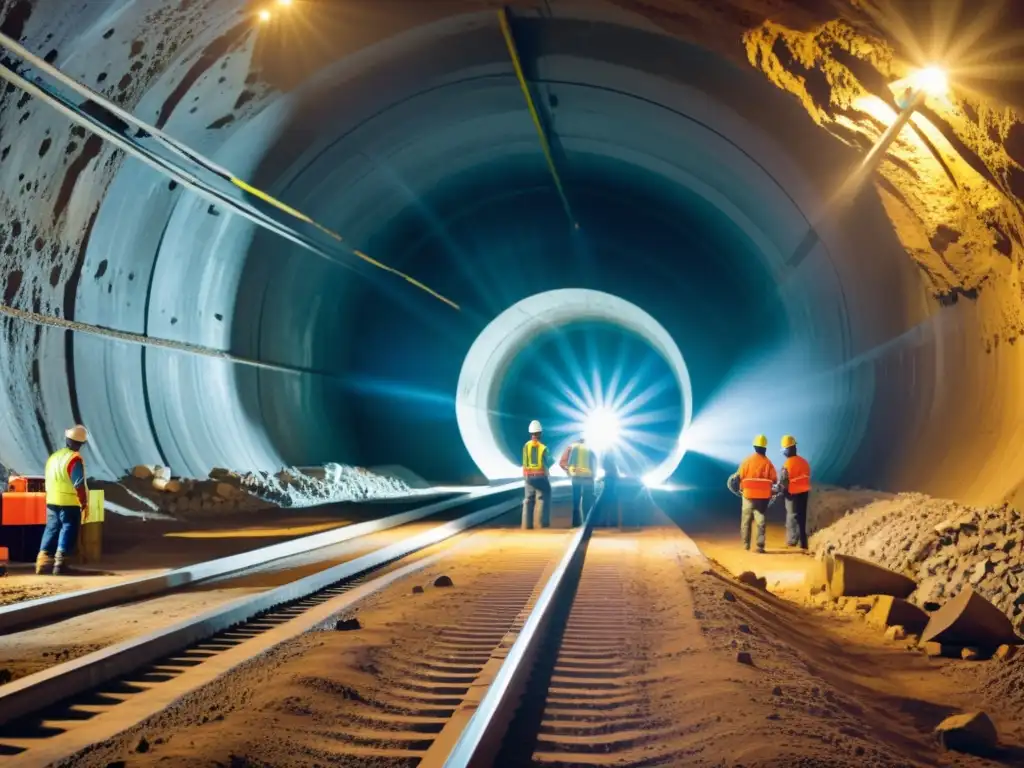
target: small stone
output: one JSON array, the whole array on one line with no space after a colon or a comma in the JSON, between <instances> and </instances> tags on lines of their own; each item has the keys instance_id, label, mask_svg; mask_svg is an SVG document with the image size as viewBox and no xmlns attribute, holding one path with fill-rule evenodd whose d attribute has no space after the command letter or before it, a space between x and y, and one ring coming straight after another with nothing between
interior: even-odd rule
<instances>
[{"instance_id":1,"label":"small stone","mask_svg":"<svg viewBox=\"0 0 1024 768\"><path fill-rule=\"evenodd\" d=\"M729 602L735 602L736 598L734 594L729 590L725 590L723 594L724 599Z\"/></svg>"},{"instance_id":2,"label":"small stone","mask_svg":"<svg viewBox=\"0 0 1024 768\"><path fill-rule=\"evenodd\" d=\"M749 587L754 587L754 589L764 589L763 585L768 584L766 580L758 578L758 574L751 570L745 570L736 577L736 581Z\"/></svg>"},{"instance_id":3,"label":"small stone","mask_svg":"<svg viewBox=\"0 0 1024 768\"><path fill-rule=\"evenodd\" d=\"M885 633L885 638L890 641L898 641L906 639L906 633L903 627L898 625L895 625L888 628Z\"/></svg>"},{"instance_id":4,"label":"small stone","mask_svg":"<svg viewBox=\"0 0 1024 768\"><path fill-rule=\"evenodd\" d=\"M139 741L135 749L136 753L145 753L149 751L150 745L148 741L145 736L142 736Z\"/></svg>"},{"instance_id":5,"label":"small stone","mask_svg":"<svg viewBox=\"0 0 1024 768\"><path fill-rule=\"evenodd\" d=\"M1018 650L1018 646L1004 644L999 646L995 652L994 658L1001 661L1008 661L1014 658Z\"/></svg>"},{"instance_id":6,"label":"small stone","mask_svg":"<svg viewBox=\"0 0 1024 768\"><path fill-rule=\"evenodd\" d=\"M934 612L939 610L941 606L939 603L932 601L927 601L923 603L922 608L927 612Z\"/></svg>"},{"instance_id":7,"label":"small stone","mask_svg":"<svg viewBox=\"0 0 1024 768\"><path fill-rule=\"evenodd\" d=\"M424 593L424 589L421 585L417 585L412 588L412 593L415 594L420 594Z\"/></svg>"},{"instance_id":8,"label":"small stone","mask_svg":"<svg viewBox=\"0 0 1024 768\"><path fill-rule=\"evenodd\" d=\"M753 666L753 662L751 654L748 652L742 651L737 653L737 662L746 665Z\"/></svg>"},{"instance_id":9,"label":"small stone","mask_svg":"<svg viewBox=\"0 0 1024 768\"><path fill-rule=\"evenodd\" d=\"M994 750L998 741L998 735L995 727L988 715L983 712L974 712L948 717L937 726L934 732L942 748L973 754L984 754Z\"/></svg>"},{"instance_id":10,"label":"small stone","mask_svg":"<svg viewBox=\"0 0 1024 768\"><path fill-rule=\"evenodd\" d=\"M148 480L152 478L154 474L152 466L146 465L136 465L132 471L132 476L138 479L144 480Z\"/></svg>"},{"instance_id":11,"label":"small stone","mask_svg":"<svg viewBox=\"0 0 1024 768\"><path fill-rule=\"evenodd\" d=\"M362 629L361 624L357 618L353 617L353 618L341 620L337 621L334 627L335 631L352 631Z\"/></svg>"},{"instance_id":12,"label":"small stone","mask_svg":"<svg viewBox=\"0 0 1024 768\"><path fill-rule=\"evenodd\" d=\"M750 627L749 626L745 624L741 624L738 628L740 632L747 634L751 633Z\"/></svg>"},{"instance_id":13,"label":"small stone","mask_svg":"<svg viewBox=\"0 0 1024 768\"><path fill-rule=\"evenodd\" d=\"M238 489L229 483L219 482L216 487L215 494L222 499L231 499L238 493Z\"/></svg>"},{"instance_id":14,"label":"small stone","mask_svg":"<svg viewBox=\"0 0 1024 768\"><path fill-rule=\"evenodd\" d=\"M775 686L772 691L773 696L781 696L782 694L782 690L781 686Z\"/></svg>"},{"instance_id":15,"label":"small stone","mask_svg":"<svg viewBox=\"0 0 1024 768\"><path fill-rule=\"evenodd\" d=\"M925 655L932 657L959 657L960 653L959 649L949 646L943 645L937 642L929 641L920 646Z\"/></svg>"},{"instance_id":16,"label":"small stone","mask_svg":"<svg viewBox=\"0 0 1024 768\"><path fill-rule=\"evenodd\" d=\"M434 582L434 586L443 588L446 587L452 587L453 583L452 579L446 575L440 575Z\"/></svg>"},{"instance_id":17,"label":"small stone","mask_svg":"<svg viewBox=\"0 0 1024 768\"><path fill-rule=\"evenodd\" d=\"M3 668L5 669L0 669L0 685L9 683L13 678L13 674L10 669Z\"/></svg>"},{"instance_id":18,"label":"small stone","mask_svg":"<svg viewBox=\"0 0 1024 768\"><path fill-rule=\"evenodd\" d=\"M961 649L961 657L963 660L974 661L984 660L991 657L991 654L984 651L984 650L974 647L965 647Z\"/></svg>"},{"instance_id":19,"label":"small stone","mask_svg":"<svg viewBox=\"0 0 1024 768\"><path fill-rule=\"evenodd\" d=\"M126 768L126 760L117 760L115 761L111 761L106 764L105 768Z\"/></svg>"}]
</instances>

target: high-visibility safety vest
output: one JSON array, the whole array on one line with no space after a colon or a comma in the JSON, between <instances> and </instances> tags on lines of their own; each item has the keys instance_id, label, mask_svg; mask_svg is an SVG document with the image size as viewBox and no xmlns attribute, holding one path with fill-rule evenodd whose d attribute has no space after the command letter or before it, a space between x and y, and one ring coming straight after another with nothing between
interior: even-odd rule
<instances>
[{"instance_id":1,"label":"high-visibility safety vest","mask_svg":"<svg viewBox=\"0 0 1024 768\"><path fill-rule=\"evenodd\" d=\"M52 454L47 461L45 468L45 483L46 501L47 505L76 507L80 506L79 497L69 475L69 467L73 459L80 458L80 453L65 447Z\"/></svg>"},{"instance_id":2,"label":"high-visibility safety vest","mask_svg":"<svg viewBox=\"0 0 1024 768\"><path fill-rule=\"evenodd\" d=\"M777 480L777 474L773 464L766 456L754 453L743 461L739 468L740 486L743 497L751 500L770 499L772 495L772 487Z\"/></svg>"},{"instance_id":3,"label":"high-visibility safety vest","mask_svg":"<svg viewBox=\"0 0 1024 768\"><path fill-rule=\"evenodd\" d=\"M574 443L570 449L568 463L568 472L571 477L589 478L593 476L593 455L589 448L585 444L579 443Z\"/></svg>"},{"instance_id":4,"label":"high-visibility safety vest","mask_svg":"<svg viewBox=\"0 0 1024 768\"><path fill-rule=\"evenodd\" d=\"M535 440L530 440L524 445L522 463L524 477L544 477L548 474L546 462L547 450L547 446Z\"/></svg>"},{"instance_id":5,"label":"high-visibility safety vest","mask_svg":"<svg viewBox=\"0 0 1024 768\"><path fill-rule=\"evenodd\" d=\"M811 471L810 464L801 456L796 455L786 459L784 467L787 471L789 476L788 487L788 492L792 495L809 492L811 488Z\"/></svg>"}]
</instances>

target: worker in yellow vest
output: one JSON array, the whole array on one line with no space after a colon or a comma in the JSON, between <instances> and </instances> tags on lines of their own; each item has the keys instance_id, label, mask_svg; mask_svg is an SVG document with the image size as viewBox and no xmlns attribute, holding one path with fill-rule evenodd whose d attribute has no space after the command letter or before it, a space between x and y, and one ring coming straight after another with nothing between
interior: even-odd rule
<instances>
[{"instance_id":1,"label":"worker in yellow vest","mask_svg":"<svg viewBox=\"0 0 1024 768\"><path fill-rule=\"evenodd\" d=\"M53 575L60 575L72 572L64 560L75 552L79 527L88 512L88 493L84 464L80 451L89 438L85 426L77 425L65 431L65 446L52 454L46 463L45 472L45 487L47 511L47 519L36 563L35 573L39 576L52 567Z\"/></svg>"},{"instance_id":2,"label":"worker in yellow vest","mask_svg":"<svg viewBox=\"0 0 1024 768\"><path fill-rule=\"evenodd\" d=\"M797 443L795 437L788 435L781 437L781 448L786 459L779 473L778 481L773 488L773 500L781 495L785 498L787 546L794 547L798 545L804 550L808 549L807 534L807 516L809 496L811 488L811 468L809 462L797 453Z\"/></svg>"},{"instance_id":3,"label":"worker in yellow vest","mask_svg":"<svg viewBox=\"0 0 1024 768\"><path fill-rule=\"evenodd\" d=\"M758 434L753 441L754 452L741 463L737 471L727 481L728 489L742 498L741 517L741 537L745 549L750 550L752 524L756 522L757 530L757 552L765 553L766 525L766 513L773 495L773 487L778 479L774 465L767 457L767 436Z\"/></svg>"},{"instance_id":4,"label":"worker in yellow vest","mask_svg":"<svg viewBox=\"0 0 1024 768\"><path fill-rule=\"evenodd\" d=\"M522 455L522 466L525 484L525 496L523 504L522 529L532 529L536 526L547 529L550 525L550 507L551 487L549 477L549 469L553 463L547 446L541 442L542 426L539 421L533 420L529 426L530 440L524 445Z\"/></svg>"},{"instance_id":5,"label":"worker in yellow vest","mask_svg":"<svg viewBox=\"0 0 1024 768\"><path fill-rule=\"evenodd\" d=\"M577 527L581 525L584 518L594 503L594 487L595 465L593 453L585 443L585 439L581 436L564 451L559 463L561 467L571 478L572 486L572 527Z\"/></svg>"}]
</instances>

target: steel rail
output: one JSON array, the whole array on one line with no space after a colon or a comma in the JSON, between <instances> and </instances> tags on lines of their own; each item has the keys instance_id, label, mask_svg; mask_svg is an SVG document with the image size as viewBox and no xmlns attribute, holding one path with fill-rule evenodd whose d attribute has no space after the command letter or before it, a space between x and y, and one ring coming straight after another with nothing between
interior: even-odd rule
<instances>
[{"instance_id":1,"label":"steel rail","mask_svg":"<svg viewBox=\"0 0 1024 768\"><path fill-rule=\"evenodd\" d=\"M266 563L330 546L413 522L479 499L508 492L522 486L521 481L499 486L482 488L456 497L378 519L350 525L241 553L175 569L164 573L123 582L117 584L47 597L0 607L0 636L24 628L155 595L196 583L241 572Z\"/></svg>"},{"instance_id":2,"label":"steel rail","mask_svg":"<svg viewBox=\"0 0 1024 768\"><path fill-rule=\"evenodd\" d=\"M350 561L259 594L247 596L176 624L112 646L0 686L0 724L21 718L120 677L279 606L299 600L361 575L507 513L521 503L517 498L490 506Z\"/></svg>"},{"instance_id":3,"label":"steel rail","mask_svg":"<svg viewBox=\"0 0 1024 768\"><path fill-rule=\"evenodd\" d=\"M574 534L561 560L546 583L522 629L483 698L443 764L444 768L491 768L501 747L508 728L519 705L559 599L578 584L588 543L593 529L594 507L592 507L580 529Z\"/></svg>"}]
</instances>

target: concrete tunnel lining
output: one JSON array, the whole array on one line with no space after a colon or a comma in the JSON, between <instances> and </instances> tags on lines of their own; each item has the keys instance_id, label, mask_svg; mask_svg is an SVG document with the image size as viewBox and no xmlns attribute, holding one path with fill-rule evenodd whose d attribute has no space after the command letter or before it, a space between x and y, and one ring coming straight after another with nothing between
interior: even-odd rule
<instances>
[{"instance_id":1,"label":"concrete tunnel lining","mask_svg":"<svg viewBox=\"0 0 1024 768\"><path fill-rule=\"evenodd\" d=\"M253 100L229 129L207 130L182 107L172 114L167 130L358 242L372 242L463 167L467 174L512 158L525 165L538 163L536 143L491 13L449 18L350 57L286 95L272 92ZM534 55L541 90L559 95L555 126L571 166L617 147L668 176L698 157L694 119L726 136L769 174L734 164L731 179L709 163L686 171L733 202L782 256L796 249L836 168L852 157L810 123L797 104L759 78L625 14L580 13L559 5L556 20L525 20L517 27ZM75 306L76 319L200 343L292 363L331 364L344 374L355 331L339 335L340 326L354 327L377 289L274 242L230 216L213 217L201 204L128 162L120 166L93 226ZM824 227L824 241L781 286L772 307L781 307L798 352L825 372L819 390L838 429L820 445L821 464L835 479L854 477L882 485L902 481L926 489L935 469L903 450L952 396L933 389L923 402L903 391L908 371L960 369L975 354L969 343L944 347L960 326L951 320L913 343L842 369L842 364L914 329L933 312L926 287L904 256L876 202L860 200L865 226ZM332 403L324 384L151 351L76 337L73 370L78 413L96 434L92 470L108 477L139 461L166 461L183 473L204 474L214 463L249 468L332 459L359 461L358 439L346 410ZM73 417L64 354L64 333L40 333L41 418L18 418L0 441L3 462L28 470L39 461L41 440ZM238 15L224 11L179 58L177 64L150 83L134 111L152 115L206 42L238 23ZM105 156L79 180L67 220L81 224L100 184ZM650 111L655 137L628 121L640 96L688 117L673 122ZM226 75L240 82L257 52L250 39L231 60ZM236 93L211 94L212 83L194 85L206 102L226 104ZM599 127L605 135L588 135L588 114L622 117ZM64 129L58 118L37 111L29 125ZM641 48L614 44L615 35L644 36ZM600 46L581 42L581 25L600 36ZM91 25L77 49L96 45L97 28ZM110 281L89 280L105 260ZM458 341L450 353L460 359L470 342ZM505 307L485 306L480 323ZM24 401L7 392L8 405L16 410ZM403 253L374 254L400 263ZM311 131L310 124L333 126L330 132ZM793 142L792 125L806 128ZM780 185L796 204L780 199ZM978 480L978 491L998 490ZM154 285L147 310L145 286ZM166 231L157 247L153 232ZM776 121L757 124L769 112Z\"/></svg>"},{"instance_id":2,"label":"concrete tunnel lining","mask_svg":"<svg viewBox=\"0 0 1024 768\"><path fill-rule=\"evenodd\" d=\"M692 390L685 359L672 337L655 319L638 307L613 295L585 289L563 289L534 295L520 301L500 314L486 326L467 352L460 372L456 398L456 416L464 443L476 465L490 481L519 476L519 466L499 445L495 415L501 381L516 356L545 333L556 332L574 322L598 321L626 329L645 341L666 361L674 377L679 396L679 409L682 416L681 430L670 452L644 476L653 484L661 484L676 470L685 453L683 436L692 419ZM555 444L550 447L554 453L560 455L564 446Z\"/></svg>"}]
</instances>

